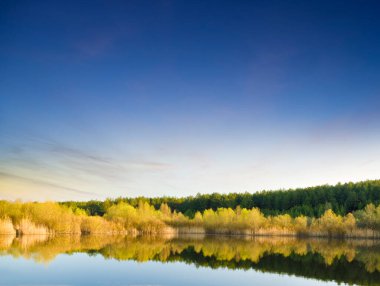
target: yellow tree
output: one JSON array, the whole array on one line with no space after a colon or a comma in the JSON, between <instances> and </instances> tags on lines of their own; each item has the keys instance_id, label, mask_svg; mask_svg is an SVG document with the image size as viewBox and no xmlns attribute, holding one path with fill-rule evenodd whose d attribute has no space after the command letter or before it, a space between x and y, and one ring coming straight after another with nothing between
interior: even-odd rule
<instances>
[{"instance_id":1,"label":"yellow tree","mask_svg":"<svg viewBox=\"0 0 380 286\"><path fill-rule=\"evenodd\" d=\"M196 226L198 226L202 225L203 221L203 219L202 215L198 210L195 214L193 221Z\"/></svg>"},{"instance_id":2,"label":"yellow tree","mask_svg":"<svg viewBox=\"0 0 380 286\"><path fill-rule=\"evenodd\" d=\"M138 221L138 217L136 209L132 206L126 203L122 202L119 203L115 205L114 205L108 209L106 215L105 213L105 218L119 223L122 223L127 230L135 227L136 222Z\"/></svg>"},{"instance_id":3,"label":"yellow tree","mask_svg":"<svg viewBox=\"0 0 380 286\"><path fill-rule=\"evenodd\" d=\"M260 228L264 227L265 223L266 223L266 219L259 209L257 208L252 208L252 209L248 211L245 215L245 219L246 219L250 230L251 230L254 232L258 231Z\"/></svg>"},{"instance_id":4,"label":"yellow tree","mask_svg":"<svg viewBox=\"0 0 380 286\"><path fill-rule=\"evenodd\" d=\"M294 219L294 227L297 233L300 234L305 234L307 231L307 227L308 221L307 217L303 216L299 216Z\"/></svg>"},{"instance_id":5,"label":"yellow tree","mask_svg":"<svg viewBox=\"0 0 380 286\"><path fill-rule=\"evenodd\" d=\"M343 235L342 218L342 217L337 215L330 209L326 210L322 217L317 221L319 221L319 225L322 231L327 233L330 237L335 235L339 235L339 236Z\"/></svg>"},{"instance_id":6,"label":"yellow tree","mask_svg":"<svg viewBox=\"0 0 380 286\"><path fill-rule=\"evenodd\" d=\"M348 213L343 219L343 230L348 233L352 234L352 233L356 226L356 220L352 213Z\"/></svg>"}]
</instances>

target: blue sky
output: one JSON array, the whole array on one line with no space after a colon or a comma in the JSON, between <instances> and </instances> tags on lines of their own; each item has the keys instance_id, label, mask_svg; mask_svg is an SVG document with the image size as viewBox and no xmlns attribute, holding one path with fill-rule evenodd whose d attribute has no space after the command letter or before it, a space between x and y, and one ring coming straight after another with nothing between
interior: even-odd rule
<instances>
[{"instance_id":1,"label":"blue sky","mask_svg":"<svg viewBox=\"0 0 380 286\"><path fill-rule=\"evenodd\" d=\"M100 199L121 196L183 196L215 192L254 192L259 190L295 187L379 178L380 164L380 23L380 5L378 1L34 1L1 1L0 9L0 198L34 200Z\"/></svg>"}]
</instances>

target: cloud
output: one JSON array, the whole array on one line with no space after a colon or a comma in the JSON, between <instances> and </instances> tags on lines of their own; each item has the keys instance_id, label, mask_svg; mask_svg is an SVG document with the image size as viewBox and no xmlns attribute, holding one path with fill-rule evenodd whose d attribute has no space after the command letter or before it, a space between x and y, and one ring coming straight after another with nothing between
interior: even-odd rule
<instances>
[{"instance_id":1,"label":"cloud","mask_svg":"<svg viewBox=\"0 0 380 286\"><path fill-rule=\"evenodd\" d=\"M42 200L46 197L53 199L75 199L104 198L116 193L121 194L135 190L143 182L149 179L157 180L161 173L173 170L175 166L159 160L146 160L143 155L136 155L121 154L114 150L101 150L89 147L83 148L73 147L68 144L44 137L25 136L6 142L2 149L2 157L0 161L0 178L4 181L0 184L1 196L13 199L21 197L27 197L33 200Z\"/></svg>"},{"instance_id":2,"label":"cloud","mask_svg":"<svg viewBox=\"0 0 380 286\"><path fill-rule=\"evenodd\" d=\"M136 157L132 158L114 158L117 154L112 157L101 156L96 153L66 146L57 143L51 144L47 151L54 153L57 158L66 166L72 169L79 170L88 174L100 176L107 179L112 179L116 177L127 177L130 173L143 172L162 171L173 167L173 165L167 163L156 161L151 161Z\"/></svg>"},{"instance_id":3,"label":"cloud","mask_svg":"<svg viewBox=\"0 0 380 286\"><path fill-rule=\"evenodd\" d=\"M125 176L131 173L146 171L162 171L173 168L174 165L164 162L153 160L146 160L143 155L134 155L118 154L112 150L102 151L100 156L98 151L74 147L54 140L41 137L29 136L23 138L17 142L10 142L10 148L2 148L5 155L0 162L0 167L6 168L11 165L16 165L20 167L27 168L37 167L46 169L50 167L66 169L66 171L70 170L77 171L106 178L113 178L116 176Z\"/></svg>"},{"instance_id":4,"label":"cloud","mask_svg":"<svg viewBox=\"0 0 380 286\"><path fill-rule=\"evenodd\" d=\"M0 172L0 178L3 179L10 179L14 180L23 181L25 182L52 188L64 190L73 193L81 195L89 196L93 196L96 194L92 192L88 192L61 185L54 183L49 182L41 179L36 179L22 176L4 172Z\"/></svg>"}]
</instances>

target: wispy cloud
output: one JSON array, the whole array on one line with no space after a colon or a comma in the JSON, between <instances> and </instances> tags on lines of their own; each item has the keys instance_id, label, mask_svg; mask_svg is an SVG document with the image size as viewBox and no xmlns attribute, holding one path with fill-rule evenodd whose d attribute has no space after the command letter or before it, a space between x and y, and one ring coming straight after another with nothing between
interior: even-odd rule
<instances>
[{"instance_id":1,"label":"wispy cloud","mask_svg":"<svg viewBox=\"0 0 380 286\"><path fill-rule=\"evenodd\" d=\"M14 183L21 182L25 190L28 184L35 186L29 192L34 192L40 188L49 193L49 197L74 197L97 198L110 196L110 192L123 193L136 188L144 174L155 177L159 173L171 170L176 166L157 160L146 160L143 156L120 154L113 152L102 152L90 148L86 150L43 137L28 136L22 140L8 142L9 148L3 148L3 157L0 161L0 178L10 180ZM8 191L3 188L12 188L12 184L3 185L2 192Z\"/></svg>"},{"instance_id":2,"label":"wispy cloud","mask_svg":"<svg viewBox=\"0 0 380 286\"><path fill-rule=\"evenodd\" d=\"M0 172L0 178L3 179L12 179L21 181L38 185L52 188L59 189L70 192L75 194L84 195L90 197L96 195L96 194L92 192L88 192L57 184L42 180L43 179L38 179L26 177L14 174L4 172Z\"/></svg>"}]
</instances>

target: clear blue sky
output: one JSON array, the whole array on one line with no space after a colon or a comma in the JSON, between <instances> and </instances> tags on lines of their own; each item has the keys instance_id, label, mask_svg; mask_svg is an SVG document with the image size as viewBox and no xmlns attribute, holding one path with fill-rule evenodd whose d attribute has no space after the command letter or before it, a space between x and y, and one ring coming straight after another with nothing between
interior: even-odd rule
<instances>
[{"instance_id":1,"label":"clear blue sky","mask_svg":"<svg viewBox=\"0 0 380 286\"><path fill-rule=\"evenodd\" d=\"M214 192L245 192L380 178L380 1L62 1L5 1L0 4L0 198L33 200L100 199L108 197L145 195L150 196L168 195L181 196Z\"/></svg>"}]
</instances>

